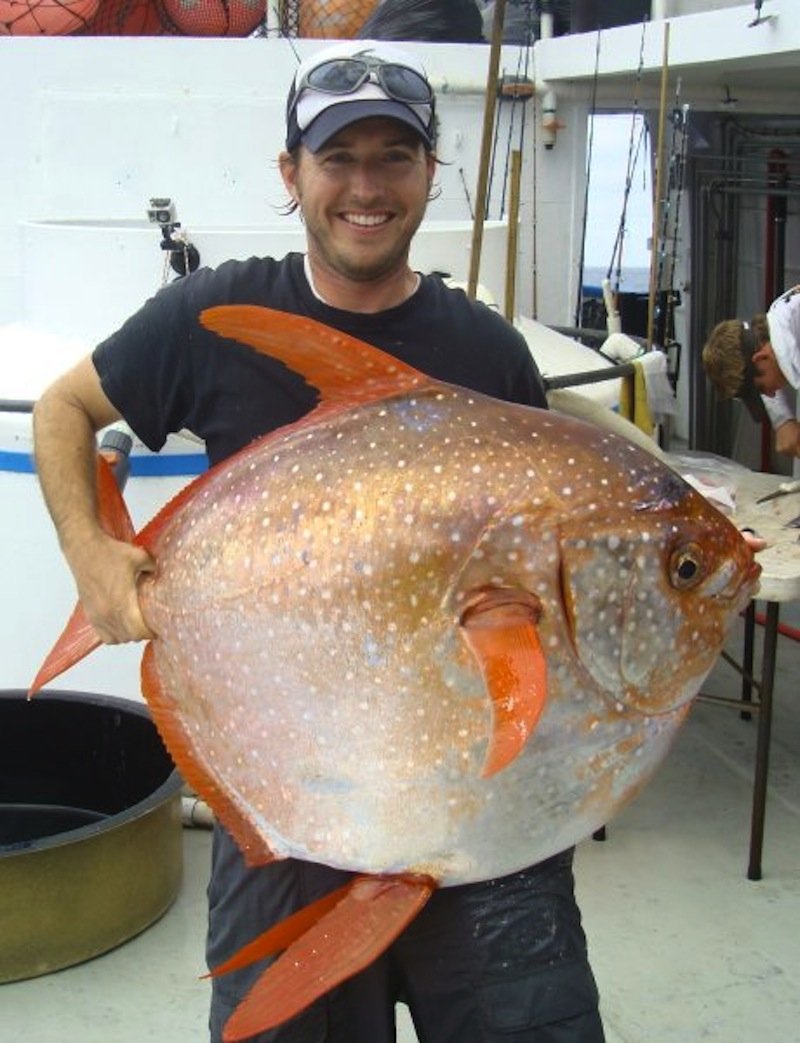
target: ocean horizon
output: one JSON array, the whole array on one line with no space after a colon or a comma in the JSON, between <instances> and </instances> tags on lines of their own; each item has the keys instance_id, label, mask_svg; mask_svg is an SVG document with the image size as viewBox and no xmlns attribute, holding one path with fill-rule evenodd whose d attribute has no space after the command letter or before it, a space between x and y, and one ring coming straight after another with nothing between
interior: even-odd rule
<instances>
[{"instance_id":1,"label":"ocean horizon","mask_svg":"<svg viewBox=\"0 0 800 1043\"><path fill-rule=\"evenodd\" d=\"M649 293L650 268L642 267L631 267L622 269L619 286L619 291L623 293ZM601 294L602 281L606 278L607 267L587 265L584 268L582 283L585 296L597 296ZM615 273L611 274L612 288L616 288L615 283Z\"/></svg>"}]
</instances>

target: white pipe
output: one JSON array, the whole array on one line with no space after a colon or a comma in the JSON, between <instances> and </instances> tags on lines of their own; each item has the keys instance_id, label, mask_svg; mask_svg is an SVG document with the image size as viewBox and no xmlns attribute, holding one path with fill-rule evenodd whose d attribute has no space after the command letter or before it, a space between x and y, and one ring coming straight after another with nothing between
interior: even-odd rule
<instances>
[{"instance_id":1,"label":"white pipe","mask_svg":"<svg viewBox=\"0 0 800 1043\"><path fill-rule=\"evenodd\" d=\"M542 114L541 119L542 133L542 144L546 150L552 150L555 144L560 124L557 117L557 99L555 91L552 87L547 86L542 96ZM546 4L540 15L540 40L552 39L554 34L554 19L550 4Z\"/></svg>"},{"instance_id":2,"label":"white pipe","mask_svg":"<svg viewBox=\"0 0 800 1043\"><path fill-rule=\"evenodd\" d=\"M280 35L281 24L280 13L280 0L267 0L266 11L266 26L267 32L270 37Z\"/></svg>"},{"instance_id":3,"label":"white pipe","mask_svg":"<svg viewBox=\"0 0 800 1043\"><path fill-rule=\"evenodd\" d=\"M620 314L616 306L615 296L612 294L610 280L606 278L602 280L602 290L607 316L607 330L608 334L621 333L621 319Z\"/></svg>"},{"instance_id":4,"label":"white pipe","mask_svg":"<svg viewBox=\"0 0 800 1043\"><path fill-rule=\"evenodd\" d=\"M181 801L182 807L182 823L185 828L213 828L215 821L214 815L209 806L198 798L191 796L183 796Z\"/></svg>"},{"instance_id":5,"label":"white pipe","mask_svg":"<svg viewBox=\"0 0 800 1043\"><path fill-rule=\"evenodd\" d=\"M542 105L542 142L545 149L550 150L554 147L558 131L562 125L557 118L557 100L555 91L549 88L543 94Z\"/></svg>"}]
</instances>

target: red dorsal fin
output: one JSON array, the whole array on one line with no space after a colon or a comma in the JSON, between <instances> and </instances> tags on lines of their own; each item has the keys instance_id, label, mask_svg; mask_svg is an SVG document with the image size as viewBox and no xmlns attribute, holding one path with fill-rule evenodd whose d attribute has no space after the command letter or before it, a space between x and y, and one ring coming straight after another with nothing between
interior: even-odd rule
<instances>
[{"instance_id":1,"label":"red dorsal fin","mask_svg":"<svg viewBox=\"0 0 800 1043\"><path fill-rule=\"evenodd\" d=\"M80 604L75 607L65 628L39 670L29 690L29 697L95 650L101 643L93 628L87 619ZM97 456L96 473L98 509L101 524L105 531L117 539L132 542L134 538L134 527L110 465L101 452Z\"/></svg>"},{"instance_id":2,"label":"red dorsal fin","mask_svg":"<svg viewBox=\"0 0 800 1043\"><path fill-rule=\"evenodd\" d=\"M319 390L323 407L334 405L344 408L431 385L432 379L380 349L309 318L253 305L223 305L205 310L199 315L202 325L221 336L241 342L268 356L278 359L305 378L308 383Z\"/></svg>"},{"instance_id":3,"label":"red dorsal fin","mask_svg":"<svg viewBox=\"0 0 800 1043\"><path fill-rule=\"evenodd\" d=\"M428 877L357 877L347 888L344 897L296 941L290 944L282 956L265 971L229 1019L223 1031L223 1043L235 1043L276 1026L294 1016L337 985L364 969L386 949L419 912L436 888L434 882Z\"/></svg>"},{"instance_id":4,"label":"red dorsal fin","mask_svg":"<svg viewBox=\"0 0 800 1043\"><path fill-rule=\"evenodd\" d=\"M546 701L546 659L539 639L537 626L541 613L541 602L536 596L525 591L499 587L487 587L476 592L472 601L462 614L461 623L464 638L478 661L492 705L492 732L482 772L482 777L488 777L504 769L518 756L538 722Z\"/></svg>"}]
</instances>

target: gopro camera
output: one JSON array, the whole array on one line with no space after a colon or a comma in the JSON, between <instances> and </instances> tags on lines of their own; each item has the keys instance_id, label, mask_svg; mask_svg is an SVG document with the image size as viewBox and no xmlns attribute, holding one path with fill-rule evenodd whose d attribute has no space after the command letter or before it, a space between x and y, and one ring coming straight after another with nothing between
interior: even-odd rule
<instances>
[{"instance_id":1,"label":"gopro camera","mask_svg":"<svg viewBox=\"0 0 800 1043\"><path fill-rule=\"evenodd\" d=\"M163 226L176 224L176 209L172 200L167 197L156 197L150 199L150 204L147 210L148 220L153 223Z\"/></svg>"}]
</instances>

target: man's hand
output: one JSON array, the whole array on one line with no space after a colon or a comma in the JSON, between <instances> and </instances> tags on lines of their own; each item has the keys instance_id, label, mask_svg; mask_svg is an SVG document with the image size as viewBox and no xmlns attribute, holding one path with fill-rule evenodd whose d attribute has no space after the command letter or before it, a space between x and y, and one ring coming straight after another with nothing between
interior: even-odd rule
<instances>
[{"instance_id":1,"label":"man's hand","mask_svg":"<svg viewBox=\"0 0 800 1043\"><path fill-rule=\"evenodd\" d=\"M775 447L777 452L800 457L800 421L796 421L789 420L781 424L775 431Z\"/></svg>"},{"instance_id":2,"label":"man's hand","mask_svg":"<svg viewBox=\"0 0 800 1043\"><path fill-rule=\"evenodd\" d=\"M114 644L149 639L155 636L145 621L140 607L138 593L140 576L154 571L155 563L146 550L114 539L103 533L82 547L68 554L69 562L75 577L79 596L85 614L103 643Z\"/></svg>"},{"instance_id":3,"label":"man's hand","mask_svg":"<svg viewBox=\"0 0 800 1043\"><path fill-rule=\"evenodd\" d=\"M745 541L754 553L756 553L766 548L767 544L767 541L761 537L757 536L751 529L744 529L740 531Z\"/></svg>"},{"instance_id":4,"label":"man's hand","mask_svg":"<svg viewBox=\"0 0 800 1043\"><path fill-rule=\"evenodd\" d=\"M138 585L142 574L154 572L155 563L145 549L112 538L101 526L96 503L96 431L121 418L104 392L91 358L87 357L58 379L38 399L33 414L36 462L40 484L64 554L73 573L84 612L102 642L111 644L146 639L154 636L143 617L138 600Z\"/></svg>"}]
</instances>

